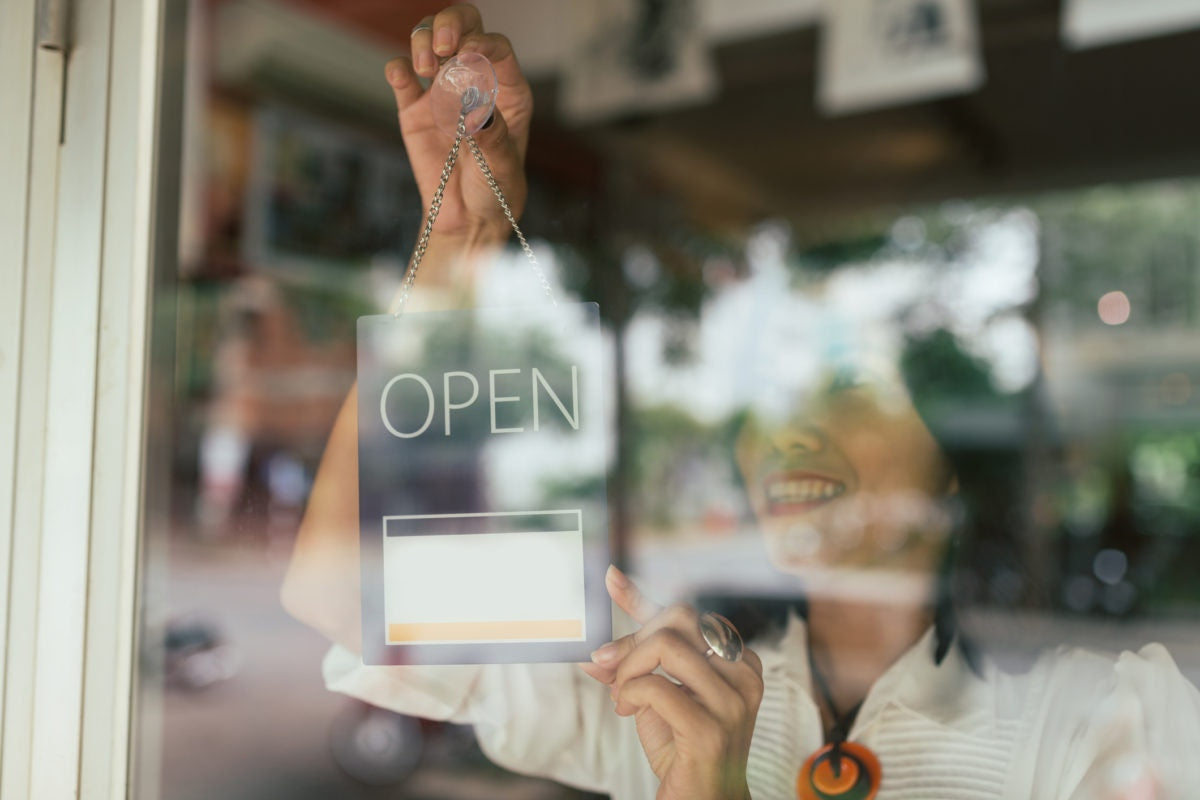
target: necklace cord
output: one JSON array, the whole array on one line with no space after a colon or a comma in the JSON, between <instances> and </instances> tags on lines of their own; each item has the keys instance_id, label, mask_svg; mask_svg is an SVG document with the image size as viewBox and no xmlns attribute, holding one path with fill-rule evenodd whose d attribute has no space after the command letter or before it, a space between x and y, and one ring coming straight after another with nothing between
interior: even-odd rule
<instances>
[{"instance_id":1,"label":"necklace cord","mask_svg":"<svg viewBox=\"0 0 1200 800\"><path fill-rule=\"evenodd\" d=\"M849 734L850 730L865 699L861 700L843 714L839 712L833 698L831 690L825 677L818 667L811 644L807 652L812 677L821 697L833 719L833 725L828 732L828 737L832 746L831 755L831 768L835 777L840 777L842 757L842 746Z\"/></svg>"}]
</instances>

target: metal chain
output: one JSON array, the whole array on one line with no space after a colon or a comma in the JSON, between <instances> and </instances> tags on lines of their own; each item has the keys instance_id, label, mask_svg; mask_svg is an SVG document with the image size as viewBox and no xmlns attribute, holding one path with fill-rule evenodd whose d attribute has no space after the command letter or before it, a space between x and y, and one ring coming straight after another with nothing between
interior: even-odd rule
<instances>
[{"instance_id":1,"label":"metal chain","mask_svg":"<svg viewBox=\"0 0 1200 800\"><path fill-rule=\"evenodd\" d=\"M408 298L422 260L428 247L433 225L438 215L446 187L458 157L462 140L465 135L465 122L466 114L465 109L459 120L456 136L443 167L438 185L433 195L423 228L414 250L413 255L402 284L401 292L394 316L399 316Z\"/></svg>"},{"instance_id":2,"label":"metal chain","mask_svg":"<svg viewBox=\"0 0 1200 800\"><path fill-rule=\"evenodd\" d=\"M438 185L434 193L422 232L418 239L410 264L406 272L394 316L399 316L405 306L416 277L421 262L427 250L433 226L440 210L445 190L459 155L462 141L466 137L471 152L487 183L500 205L535 273L546 295L557 308L557 302L550 284L517 222L498 182L473 136L468 136L465 131L466 117L470 107L464 99L464 108L459 118L455 139L443 167Z\"/></svg>"},{"instance_id":3,"label":"metal chain","mask_svg":"<svg viewBox=\"0 0 1200 800\"><path fill-rule=\"evenodd\" d=\"M467 142L474 158L503 211L548 299L557 307L557 301L554 296L551 286L545 274L519 226L502 191L474 137L468 137Z\"/></svg>"}]
</instances>

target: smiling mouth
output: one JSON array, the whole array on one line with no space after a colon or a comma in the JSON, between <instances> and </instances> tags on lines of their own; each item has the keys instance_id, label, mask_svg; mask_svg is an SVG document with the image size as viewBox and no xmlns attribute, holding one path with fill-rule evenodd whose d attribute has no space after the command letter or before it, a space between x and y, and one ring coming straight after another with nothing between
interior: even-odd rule
<instances>
[{"instance_id":1,"label":"smiling mouth","mask_svg":"<svg viewBox=\"0 0 1200 800\"><path fill-rule=\"evenodd\" d=\"M806 511L833 500L845 493L846 485L842 482L817 474L793 471L774 475L767 479L764 486L768 510L770 514L786 514Z\"/></svg>"}]
</instances>

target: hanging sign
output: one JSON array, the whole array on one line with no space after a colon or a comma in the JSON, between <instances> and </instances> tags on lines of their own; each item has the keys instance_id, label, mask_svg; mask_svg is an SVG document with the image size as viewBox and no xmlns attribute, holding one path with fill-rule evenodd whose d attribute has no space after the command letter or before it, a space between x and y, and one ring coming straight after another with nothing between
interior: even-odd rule
<instances>
[{"instance_id":1,"label":"hanging sign","mask_svg":"<svg viewBox=\"0 0 1200 800\"><path fill-rule=\"evenodd\" d=\"M819 56L818 104L826 113L834 115L965 92L978 88L984 80L975 15L970 0L839 0L827 3Z\"/></svg>"},{"instance_id":2,"label":"hanging sign","mask_svg":"<svg viewBox=\"0 0 1200 800\"><path fill-rule=\"evenodd\" d=\"M611 639L611 610L603 579L609 560L605 482L609 449L608 380L597 305L589 304L367 316L358 322L359 491L364 661L369 664L588 661L593 650Z\"/></svg>"},{"instance_id":3,"label":"hanging sign","mask_svg":"<svg viewBox=\"0 0 1200 800\"><path fill-rule=\"evenodd\" d=\"M1065 43L1074 50L1106 45L1118 42L1150 37L1200 27L1200 0L1140 0L1136 3L1129 0L1066 0L1062 30Z\"/></svg>"}]
</instances>

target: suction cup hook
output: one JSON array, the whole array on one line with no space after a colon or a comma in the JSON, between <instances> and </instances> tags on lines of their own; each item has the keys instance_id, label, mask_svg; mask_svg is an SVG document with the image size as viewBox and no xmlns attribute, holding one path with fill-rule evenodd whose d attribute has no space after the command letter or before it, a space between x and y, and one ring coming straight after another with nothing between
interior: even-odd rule
<instances>
[{"instance_id":1,"label":"suction cup hook","mask_svg":"<svg viewBox=\"0 0 1200 800\"><path fill-rule=\"evenodd\" d=\"M495 72L487 58L479 53L462 53L444 62L429 90L434 121L438 129L450 136L456 135L460 116L466 110L465 133L470 136L479 131L492 114L499 89Z\"/></svg>"}]
</instances>

